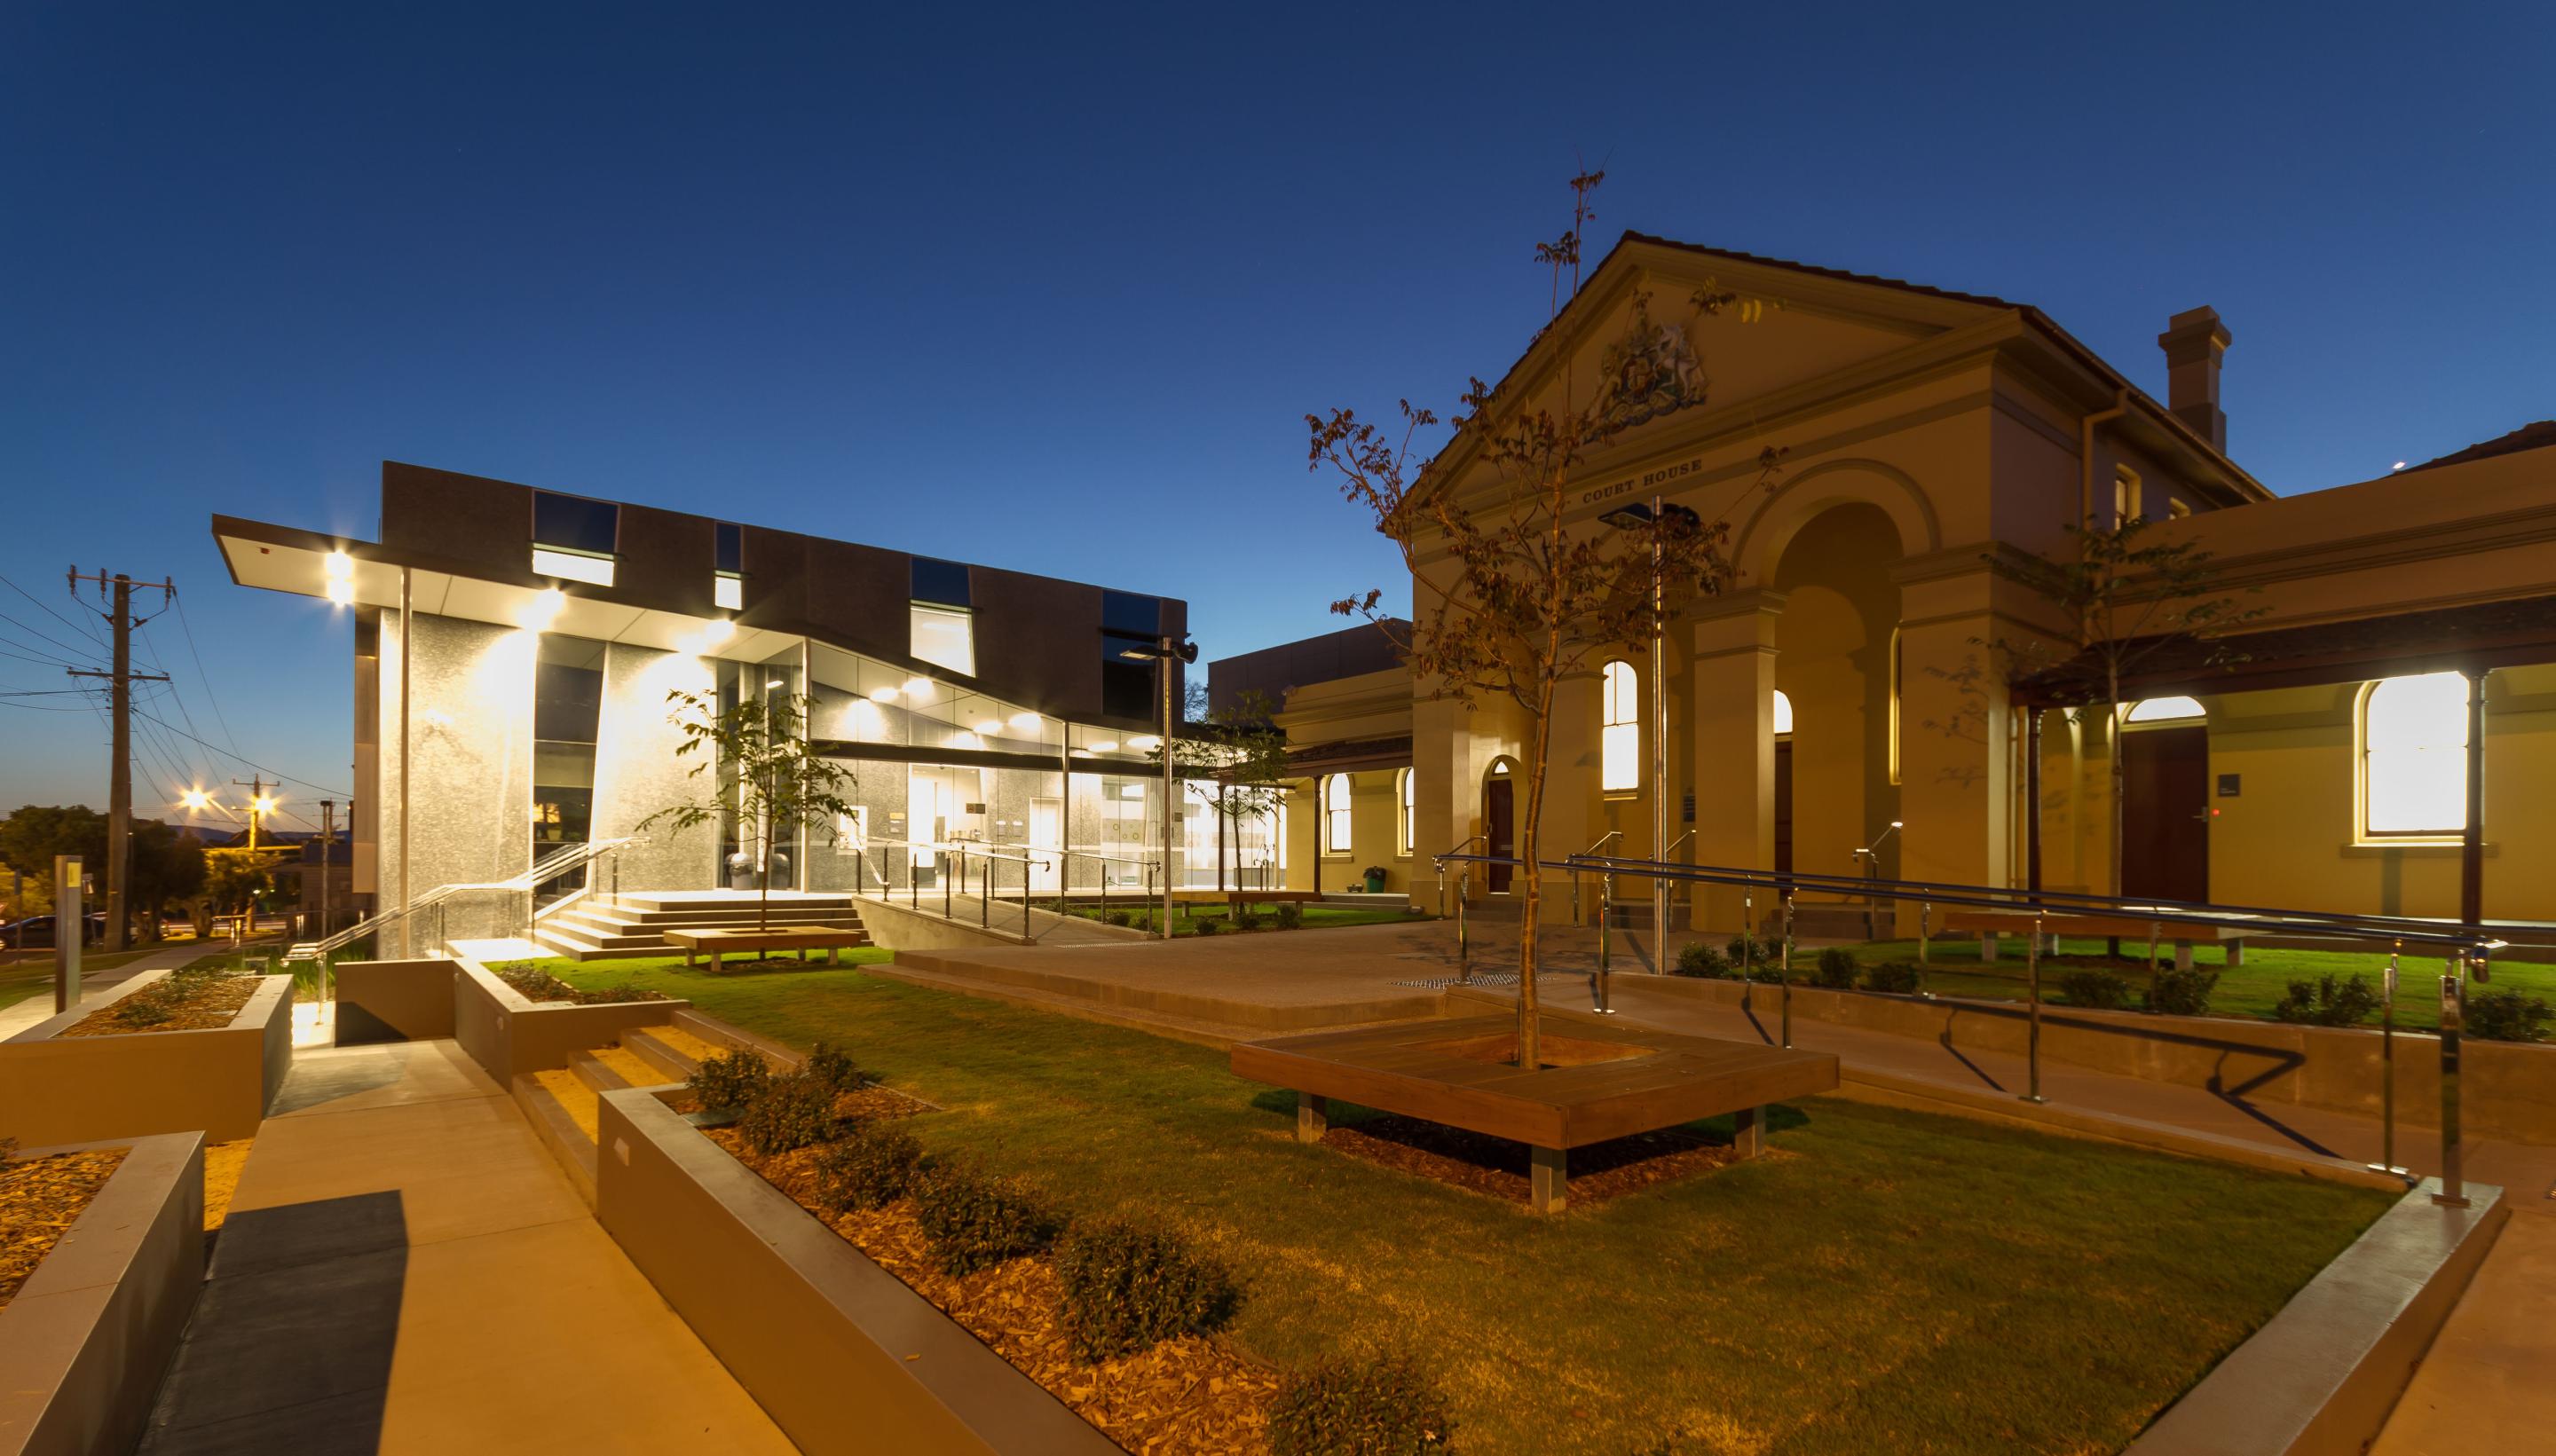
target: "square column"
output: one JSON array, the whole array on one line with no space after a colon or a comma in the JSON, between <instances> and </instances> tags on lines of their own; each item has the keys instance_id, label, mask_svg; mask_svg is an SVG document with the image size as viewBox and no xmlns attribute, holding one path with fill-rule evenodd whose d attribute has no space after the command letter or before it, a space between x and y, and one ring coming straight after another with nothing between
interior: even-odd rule
<instances>
[{"instance_id":1,"label":"square column","mask_svg":"<svg viewBox=\"0 0 2556 1456\"><path fill-rule=\"evenodd\" d=\"M1689 676L1696 810L1693 863L1736 868L1772 869L1774 848L1774 751L1775 626L1785 601L1781 593L1759 589L1711 600L1692 611L1693 665ZM1725 934L1743 927L1743 893L1736 888L1696 886L1692 927ZM1771 896L1758 896L1755 909L1760 920L1775 908Z\"/></svg>"},{"instance_id":2,"label":"square column","mask_svg":"<svg viewBox=\"0 0 2556 1456\"><path fill-rule=\"evenodd\" d=\"M2012 820L2019 778L2009 693L1983 642L1999 635L1999 622L1988 613L1913 621L1900 628L1901 675L1898 717L1901 820L1896 866L1884 861L1885 873L1901 879L2005 887L2014 869ZM1895 916L1901 934L1915 934L1917 905L1901 904Z\"/></svg>"}]
</instances>

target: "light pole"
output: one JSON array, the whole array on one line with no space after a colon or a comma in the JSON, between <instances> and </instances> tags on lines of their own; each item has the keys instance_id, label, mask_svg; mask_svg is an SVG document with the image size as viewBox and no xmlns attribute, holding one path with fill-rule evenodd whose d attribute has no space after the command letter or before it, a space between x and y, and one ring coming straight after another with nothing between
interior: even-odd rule
<instances>
[{"instance_id":1,"label":"light pole","mask_svg":"<svg viewBox=\"0 0 2556 1456\"><path fill-rule=\"evenodd\" d=\"M1168 941L1173 935L1172 919L1175 897L1172 875L1176 824L1175 809L1176 783L1173 745L1175 698L1171 668L1173 663L1192 664L1197 660L1198 648L1183 635L1158 637L1154 646L1120 648L1119 657L1131 661L1156 663L1161 692L1161 740L1159 745L1163 766L1163 833L1161 934Z\"/></svg>"},{"instance_id":2,"label":"light pole","mask_svg":"<svg viewBox=\"0 0 2556 1456\"><path fill-rule=\"evenodd\" d=\"M1666 764L1667 708L1665 654L1665 545L1663 534L1672 520L1690 528L1700 526L1700 518L1687 507L1668 505L1656 494L1647 505L1634 502L1605 513L1600 520L1619 530L1647 529L1651 539L1650 739L1652 819L1651 856L1664 857L1669 834L1668 789ZM1667 970L1668 901L1665 882L1655 873L1651 878L1654 973Z\"/></svg>"}]
</instances>

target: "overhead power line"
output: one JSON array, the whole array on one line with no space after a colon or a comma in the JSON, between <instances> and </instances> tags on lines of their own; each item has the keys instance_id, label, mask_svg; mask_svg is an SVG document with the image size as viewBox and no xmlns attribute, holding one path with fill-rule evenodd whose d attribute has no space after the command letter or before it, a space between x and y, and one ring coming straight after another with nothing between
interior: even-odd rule
<instances>
[{"instance_id":1,"label":"overhead power line","mask_svg":"<svg viewBox=\"0 0 2556 1456\"><path fill-rule=\"evenodd\" d=\"M352 798L351 792L305 781L257 763L233 751L225 750L149 713L136 709L137 715L217 753L225 753L241 765L291 783L312 789L321 793L343 798Z\"/></svg>"}]
</instances>

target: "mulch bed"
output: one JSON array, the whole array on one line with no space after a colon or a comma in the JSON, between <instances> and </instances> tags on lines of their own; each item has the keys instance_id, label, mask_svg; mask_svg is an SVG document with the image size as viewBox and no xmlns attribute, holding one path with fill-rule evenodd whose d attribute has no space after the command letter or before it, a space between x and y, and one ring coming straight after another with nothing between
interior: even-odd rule
<instances>
[{"instance_id":1,"label":"mulch bed","mask_svg":"<svg viewBox=\"0 0 2556 1456\"><path fill-rule=\"evenodd\" d=\"M226 1028L257 990L263 978L254 975L204 974L188 975L183 972L101 1008L57 1034L67 1038Z\"/></svg>"},{"instance_id":2,"label":"mulch bed","mask_svg":"<svg viewBox=\"0 0 2556 1456\"><path fill-rule=\"evenodd\" d=\"M1059 1280L1046 1257L1022 1258L958 1278L939 1271L908 1201L900 1200L882 1209L831 1215L814 1206L817 1147L765 1158L747 1150L731 1128L706 1129L707 1136L937 1307L1129 1452L1160 1456L1182 1453L1266 1454L1266 1412L1279 1388L1279 1374L1245 1359L1216 1338L1190 1336L1165 1341L1144 1352L1087 1366L1073 1359L1060 1310ZM908 1113L924 1106L876 1085L838 1098L838 1112L858 1098L884 1109L869 1116L898 1116L883 1098L898 1098Z\"/></svg>"},{"instance_id":3,"label":"mulch bed","mask_svg":"<svg viewBox=\"0 0 2556 1456\"><path fill-rule=\"evenodd\" d=\"M10 1144L0 1139L0 1307L5 1307L115 1170L126 1153L122 1149L56 1154L19 1161L6 1161Z\"/></svg>"},{"instance_id":4,"label":"mulch bed","mask_svg":"<svg viewBox=\"0 0 2556 1456\"><path fill-rule=\"evenodd\" d=\"M1382 1115L1351 1126L1333 1126L1324 1135L1325 1146L1376 1164L1508 1201L1525 1202L1531 1190L1531 1154L1527 1145L1398 1115ZM1597 1202L1737 1161L1732 1148L1681 1129L1668 1129L1570 1150L1567 1162L1569 1198L1574 1205ZM1771 1150L1760 1156L1782 1156Z\"/></svg>"}]
</instances>

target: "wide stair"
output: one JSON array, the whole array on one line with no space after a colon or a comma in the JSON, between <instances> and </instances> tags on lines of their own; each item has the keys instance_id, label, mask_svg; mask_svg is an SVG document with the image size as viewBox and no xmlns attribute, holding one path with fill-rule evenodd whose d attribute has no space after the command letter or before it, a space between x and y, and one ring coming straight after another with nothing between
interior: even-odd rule
<instances>
[{"instance_id":1,"label":"wide stair","mask_svg":"<svg viewBox=\"0 0 2556 1456\"><path fill-rule=\"evenodd\" d=\"M863 930L859 910L852 896L775 892L767 912L754 892L649 892L583 897L539 917L533 937L547 954L580 961L682 953L663 937L668 929L786 927Z\"/></svg>"},{"instance_id":2,"label":"wide stair","mask_svg":"<svg viewBox=\"0 0 2556 1456\"><path fill-rule=\"evenodd\" d=\"M796 1064L796 1056L780 1048L766 1045L680 1012L675 1023L627 1030L615 1042L574 1054L566 1068L519 1075L511 1092L535 1129L561 1162L590 1208L594 1204L598 1150L599 1095L604 1092L629 1088L676 1088L687 1082L701 1061L733 1049L757 1050L779 1071Z\"/></svg>"}]
</instances>

